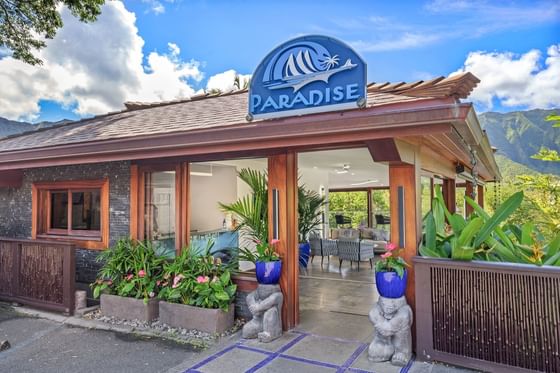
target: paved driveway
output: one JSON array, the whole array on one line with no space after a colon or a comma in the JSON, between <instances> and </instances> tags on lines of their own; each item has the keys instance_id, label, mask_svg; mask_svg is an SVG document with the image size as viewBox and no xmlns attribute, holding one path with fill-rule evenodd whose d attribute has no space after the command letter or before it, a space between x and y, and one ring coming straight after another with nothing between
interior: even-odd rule
<instances>
[{"instance_id":1,"label":"paved driveway","mask_svg":"<svg viewBox=\"0 0 560 373\"><path fill-rule=\"evenodd\" d=\"M193 347L159 339L149 339L114 332L71 327L54 321L20 316L9 309L0 306L0 340L9 340L11 348L0 353L0 372L54 372L58 373L71 372L163 372L192 359L197 360L202 355L193 351Z\"/></svg>"}]
</instances>

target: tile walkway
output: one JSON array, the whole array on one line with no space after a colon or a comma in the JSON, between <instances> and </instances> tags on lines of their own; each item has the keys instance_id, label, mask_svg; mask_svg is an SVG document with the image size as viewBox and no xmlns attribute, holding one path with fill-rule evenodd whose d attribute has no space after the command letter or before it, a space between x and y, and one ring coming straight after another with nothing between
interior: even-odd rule
<instances>
[{"instance_id":1,"label":"tile walkway","mask_svg":"<svg viewBox=\"0 0 560 373\"><path fill-rule=\"evenodd\" d=\"M374 363L367 361L367 350L368 344L358 341L317 335L305 332L293 331L284 334L280 339L268 344L262 344L255 340L242 340L219 351L190 367L185 373L203 373L226 372L230 373L243 372L247 373L256 372L279 372L283 373L296 372L333 372L340 373L344 372L363 373L373 372L378 373L408 373L413 361L403 368L396 367L388 363Z\"/></svg>"}]
</instances>

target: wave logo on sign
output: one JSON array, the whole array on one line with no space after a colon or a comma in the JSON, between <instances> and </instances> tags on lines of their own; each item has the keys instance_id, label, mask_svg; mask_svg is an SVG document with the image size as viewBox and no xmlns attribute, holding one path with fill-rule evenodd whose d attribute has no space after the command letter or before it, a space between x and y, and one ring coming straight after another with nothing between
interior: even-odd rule
<instances>
[{"instance_id":1,"label":"wave logo on sign","mask_svg":"<svg viewBox=\"0 0 560 373\"><path fill-rule=\"evenodd\" d=\"M339 63L339 55L331 55L327 49L318 43L310 42L301 42L281 51L274 56L266 68L263 81L264 85L270 89L278 89L290 87L296 92L306 85L318 81L328 82L331 76L340 72L355 68L357 64L352 63L351 59L347 59L343 66L338 67Z\"/></svg>"},{"instance_id":2,"label":"wave logo on sign","mask_svg":"<svg viewBox=\"0 0 560 373\"><path fill-rule=\"evenodd\" d=\"M249 112L247 119L261 118L266 119L363 107L366 102L366 63L349 46L333 38L317 35L296 38L281 45L268 54L257 67L252 77L249 89Z\"/></svg>"}]
</instances>

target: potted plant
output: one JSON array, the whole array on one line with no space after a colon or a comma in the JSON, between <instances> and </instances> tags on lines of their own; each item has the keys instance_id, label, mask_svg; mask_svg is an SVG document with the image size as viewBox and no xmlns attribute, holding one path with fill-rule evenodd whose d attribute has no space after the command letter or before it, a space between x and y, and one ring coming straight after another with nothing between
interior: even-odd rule
<instances>
[{"instance_id":1,"label":"potted plant","mask_svg":"<svg viewBox=\"0 0 560 373\"><path fill-rule=\"evenodd\" d=\"M321 222L321 212L320 208L325 204L325 198L314 191L305 189L305 185L298 188L298 224L299 242L300 264L307 268L307 263L310 253L309 235Z\"/></svg>"},{"instance_id":2,"label":"potted plant","mask_svg":"<svg viewBox=\"0 0 560 373\"><path fill-rule=\"evenodd\" d=\"M398 255L402 249L398 249L394 243L388 243L386 246L386 252L381 255L381 260L377 261L375 265L375 270L376 286L380 295L387 298L401 298L405 294L408 272L406 268L408 265L404 259Z\"/></svg>"},{"instance_id":3,"label":"potted plant","mask_svg":"<svg viewBox=\"0 0 560 373\"><path fill-rule=\"evenodd\" d=\"M254 263L256 268L256 277L259 284L278 284L281 274L282 262L279 256L275 251L274 247L278 242L278 240L272 240L271 244L264 240L255 240L256 250L252 251L247 248L241 248L240 251L239 258Z\"/></svg>"},{"instance_id":4,"label":"potted plant","mask_svg":"<svg viewBox=\"0 0 560 373\"><path fill-rule=\"evenodd\" d=\"M120 239L115 246L101 253L97 260L104 263L99 273L98 278L92 285L94 299L101 296L101 312L105 315L125 319L134 319L149 321L158 317L158 301L157 296L159 289L159 283L162 275L164 258L157 255L149 242L141 242L130 239Z\"/></svg>"},{"instance_id":5,"label":"potted plant","mask_svg":"<svg viewBox=\"0 0 560 373\"><path fill-rule=\"evenodd\" d=\"M209 254L208 248L202 255L196 255L192 249L186 249L171 262L165 265L159 296L161 300L159 313L161 321L172 326L199 330L211 333L220 333L232 328L234 321L234 302L237 285L233 284L229 265L223 264L220 258L216 258Z\"/></svg>"}]
</instances>

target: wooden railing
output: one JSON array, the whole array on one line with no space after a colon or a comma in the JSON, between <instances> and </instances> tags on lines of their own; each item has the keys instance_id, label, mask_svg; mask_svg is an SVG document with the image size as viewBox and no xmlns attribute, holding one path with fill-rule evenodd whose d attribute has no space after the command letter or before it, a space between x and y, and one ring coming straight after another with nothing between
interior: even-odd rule
<instances>
[{"instance_id":1,"label":"wooden railing","mask_svg":"<svg viewBox=\"0 0 560 373\"><path fill-rule=\"evenodd\" d=\"M31 240L4 238L0 238L0 300L16 302L43 309L72 314L74 309L75 277L75 249L73 244L57 241Z\"/></svg>"},{"instance_id":2,"label":"wooden railing","mask_svg":"<svg viewBox=\"0 0 560 373\"><path fill-rule=\"evenodd\" d=\"M560 372L560 268L516 264L481 262L465 262L415 257L414 262L415 270L416 304L417 355L420 360L436 360L485 371L500 372L525 372L529 371Z\"/></svg>"}]
</instances>

